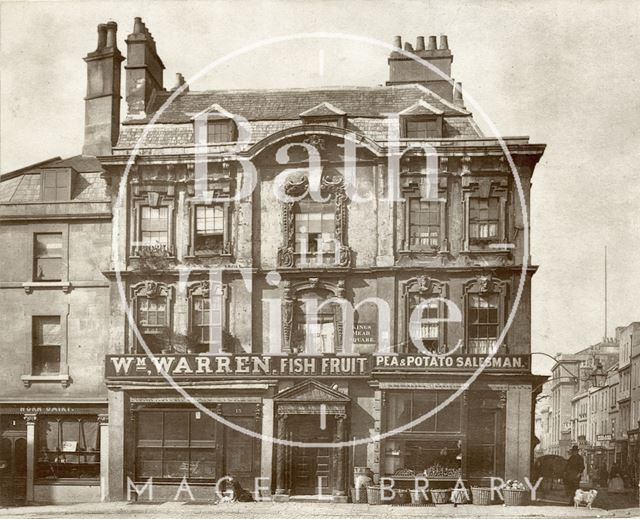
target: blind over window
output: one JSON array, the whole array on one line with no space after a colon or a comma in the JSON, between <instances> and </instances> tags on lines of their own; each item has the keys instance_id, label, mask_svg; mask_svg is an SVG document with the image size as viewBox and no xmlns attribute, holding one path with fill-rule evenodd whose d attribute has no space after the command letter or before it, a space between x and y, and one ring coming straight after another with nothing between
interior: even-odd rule
<instances>
[{"instance_id":1,"label":"blind over window","mask_svg":"<svg viewBox=\"0 0 640 519\"><path fill-rule=\"evenodd\" d=\"M37 233L34 237L34 278L38 281L62 281L62 233Z\"/></svg>"}]
</instances>

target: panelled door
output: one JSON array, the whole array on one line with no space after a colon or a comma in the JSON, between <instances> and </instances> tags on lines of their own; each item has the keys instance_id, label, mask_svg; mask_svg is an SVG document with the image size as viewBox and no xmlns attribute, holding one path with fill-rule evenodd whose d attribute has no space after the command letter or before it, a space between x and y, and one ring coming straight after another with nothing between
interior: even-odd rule
<instances>
[{"instance_id":1,"label":"panelled door","mask_svg":"<svg viewBox=\"0 0 640 519\"><path fill-rule=\"evenodd\" d=\"M0 436L0 505L10 506L24 503L26 495L27 448L26 431L13 431L9 430L3 432Z\"/></svg>"},{"instance_id":2,"label":"panelled door","mask_svg":"<svg viewBox=\"0 0 640 519\"><path fill-rule=\"evenodd\" d=\"M333 483L333 461L334 449L319 447L308 448L294 447L292 454L292 494L301 495L331 495ZM321 426L319 416L313 415L299 415L292 419L291 428L293 441L316 443L329 443L333 441L335 421L330 417L325 418L324 430Z\"/></svg>"}]
</instances>

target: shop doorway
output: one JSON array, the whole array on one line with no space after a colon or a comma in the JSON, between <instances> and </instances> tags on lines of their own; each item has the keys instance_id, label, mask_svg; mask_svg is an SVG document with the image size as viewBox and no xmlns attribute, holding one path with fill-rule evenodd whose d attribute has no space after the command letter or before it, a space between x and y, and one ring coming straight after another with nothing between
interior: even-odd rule
<instances>
[{"instance_id":1,"label":"shop doorway","mask_svg":"<svg viewBox=\"0 0 640 519\"><path fill-rule=\"evenodd\" d=\"M8 418L2 421L10 425L6 429L4 426L0 438L0 506L10 506L24 504L26 495L27 451L26 429L21 416L14 419Z\"/></svg>"},{"instance_id":2,"label":"shop doorway","mask_svg":"<svg viewBox=\"0 0 640 519\"><path fill-rule=\"evenodd\" d=\"M309 448L293 447L291 459L292 487L292 495L331 495L333 484L333 459L334 449L318 447ZM318 415L299 415L291 418L291 440L296 442L315 443L332 443L335 432L335 419L331 417L323 417L322 424Z\"/></svg>"}]
</instances>

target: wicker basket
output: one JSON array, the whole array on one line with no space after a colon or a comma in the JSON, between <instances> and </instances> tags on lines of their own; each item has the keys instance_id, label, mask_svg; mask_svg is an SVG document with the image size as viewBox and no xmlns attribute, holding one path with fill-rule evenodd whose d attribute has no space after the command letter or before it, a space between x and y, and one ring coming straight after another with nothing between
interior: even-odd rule
<instances>
[{"instance_id":1,"label":"wicker basket","mask_svg":"<svg viewBox=\"0 0 640 519\"><path fill-rule=\"evenodd\" d=\"M503 489L504 504L507 506L522 506L529 505L531 498L529 490L525 490Z\"/></svg>"},{"instance_id":2,"label":"wicker basket","mask_svg":"<svg viewBox=\"0 0 640 519\"><path fill-rule=\"evenodd\" d=\"M409 490L411 501L412 504L417 505L422 505L428 503L427 494L427 490Z\"/></svg>"},{"instance_id":3,"label":"wicker basket","mask_svg":"<svg viewBox=\"0 0 640 519\"><path fill-rule=\"evenodd\" d=\"M366 504L368 502L367 489L366 487L362 487L358 488L351 487L351 499L352 503L362 504Z\"/></svg>"},{"instance_id":4,"label":"wicker basket","mask_svg":"<svg viewBox=\"0 0 640 519\"><path fill-rule=\"evenodd\" d=\"M467 489L453 489L451 492L451 502L455 504L465 504L469 502L469 495Z\"/></svg>"},{"instance_id":5,"label":"wicker basket","mask_svg":"<svg viewBox=\"0 0 640 519\"><path fill-rule=\"evenodd\" d=\"M381 490L379 486L368 486L366 490L367 490L367 501L369 505L379 505L383 504L381 497Z\"/></svg>"},{"instance_id":6,"label":"wicker basket","mask_svg":"<svg viewBox=\"0 0 640 519\"><path fill-rule=\"evenodd\" d=\"M433 489L430 491L433 504L445 504L449 502L451 495L451 489Z\"/></svg>"},{"instance_id":7,"label":"wicker basket","mask_svg":"<svg viewBox=\"0 0 640 519\"><path fill-rule=\"evenodd\" d=\"M492 504L492 492L491 488L479 487L471 487L472 496L472 500L473 504L486 506Z\"/></svg>"}]
</instances>

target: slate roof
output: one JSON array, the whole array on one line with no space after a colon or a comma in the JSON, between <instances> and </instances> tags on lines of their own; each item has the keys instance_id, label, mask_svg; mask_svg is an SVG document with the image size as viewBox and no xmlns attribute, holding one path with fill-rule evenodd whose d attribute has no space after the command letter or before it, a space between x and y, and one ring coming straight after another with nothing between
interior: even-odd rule
<instances>
[{"instance_id":1,"label":"slate roof","mask_svg":"<svg viewBox=\"0 0 640 519\"><path fill-rule=\"evenodd\" d=\"M323 103L328 103L345 112L349 118L356 117L383 117L389 113L398 113L422 100L447 115L462 115L469 114L465 110L455 106L421 85L411 84L380 87L342 87L314 89L260 90L226 90L222 91L184 92L170 103L155 122L160 123L189 123L196 114L206 111L208 107L217 104L229 112L243 116L249 121L262 120L299 120L301 113L312 109ZM171 92L159 92L156 96L150 109L150 114L155 113L170 98ZM124 124L145 124L149 119L128 119Z\"/></svg>"},{"instance_id":2,"label":"slate roof","mask_svg":"<svg viewBox=\"0 0 640 519\"><path fill-rule=\"evenodd\" d=\"M41 198L41 187L40 174L43 169L72 168L76 173L73 184L72 201L109 201L109 196L106 181L102 174L102 169L98 160L94 157L79 155L65 159L56 158L45 161L11 172L4 174L0 177L0 203L29 202L39 202Z\"/></svg>"}]
</instances>

